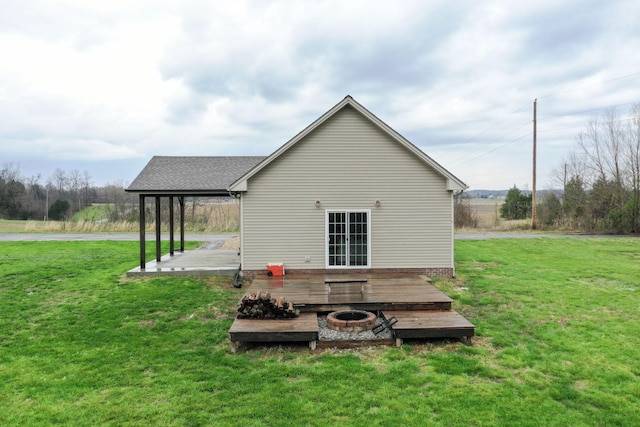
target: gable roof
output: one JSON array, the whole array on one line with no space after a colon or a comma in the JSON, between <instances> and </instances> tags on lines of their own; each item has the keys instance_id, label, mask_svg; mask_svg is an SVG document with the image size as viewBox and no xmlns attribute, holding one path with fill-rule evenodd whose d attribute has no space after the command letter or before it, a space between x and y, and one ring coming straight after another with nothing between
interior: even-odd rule
<instances>
[{"instance_id":1,"label":"gable roof","mask_svg":"<svg viewBox=\"0 0 640 427\"><path fill-rule=\"evenodd\" d=\"M172 194L195 195L229 196L229 187L232 183L245 174L266 157L262 156L228 157L192 157L154 156L126 190L126 192L172 195Z\"/></svg>"},{"instance_id":2,"label":"gable roof","mask_svg":"<svg viewBox=\"0 0 640 427\"><path fill-rule=\"evenodd\" d=\"M356 101L351 96L347 95L344 99L329 110L300 132L257 165L230 185L230 191L240 192L247 190L247 181L261 170L266 167L290 148L328 120L331 117L346 106L350 106L360 113L392 138L405 147L412 153L426 164L431 167L447 179L447 190L463 190L467 188L466 184L456 177L421 150Z\"/></svg>"}]
</instances>

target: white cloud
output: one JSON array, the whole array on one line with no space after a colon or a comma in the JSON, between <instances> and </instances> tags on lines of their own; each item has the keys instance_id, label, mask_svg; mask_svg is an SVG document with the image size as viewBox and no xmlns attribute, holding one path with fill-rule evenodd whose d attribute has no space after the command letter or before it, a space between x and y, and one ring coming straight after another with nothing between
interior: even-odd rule
<instances>
[{"instance_id":1,"label":"white cloud","mask_svg":"<svg viewBox=\"0 0 640 427\"><path fill-rule=\"evenodd\" d=\"M639 76L617 80L613 78L640 72L640 56L636 55L640 39L635 22L640 6L628 1L541 1L530 3L503 1L426 2L406 0L393 5L380 1L263 2L259 1L198 1L176 4L141 1L5 1L0 8L0 110L0 158L19 158L23 168L61 159L98 165L100 159L121 160L128 165L153 155L225 155L268 154L289 139L348 93L474 188L483 187L503 188L530 181L530 144L531 102L539 97L540 175L547 173L570 151L575 133L593 112L570 114L640 100Z\"/></svg>"}]
</instances>

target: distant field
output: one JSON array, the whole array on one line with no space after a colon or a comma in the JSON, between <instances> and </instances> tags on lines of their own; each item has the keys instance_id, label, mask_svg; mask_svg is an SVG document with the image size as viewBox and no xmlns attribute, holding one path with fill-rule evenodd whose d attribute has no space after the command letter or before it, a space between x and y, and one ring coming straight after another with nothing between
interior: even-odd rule
<instances>
[{"instance_id":1,"label":"distant field","mask_svg":"<svg viewBox=\"0 0 640 427\"><path fill-rule=\"evenodd\" d=\"M530 220L506 220L500 217L500 208L504 202L504 200L496 200L476 198L477 199L471 199L470 204L478 219L478 229L483 230L503 231L528 229L530 225Z\"/></svg>"},{"instance_id":2,"label":"distant field","mask_svg":"<svg viewBox=\"0 0 640 427\"><path fill-rule=\"evenodd\" d=\"M0 220L0 233L7 233L28 232L33 233L44 232L63 233L67 232L74 233L107 232L136 232L140 228L136 217L130 221L121 220L115 221L108 221L110 205L93 205L77 213L68 221ZM214 200L196 200L195 203L187 202L185 212L185 228L191 232L236 232L239 228L239 205L237 200L224 201ZM168 221L169 214L167 209L162 218L163 222L162 226L164 231L168 231ZM151 218L147 218L149 231L154 231L155 223Z\"/></svg>"},{"instance_id":3,"label":"distant field","mask_svg":"<svg viewBox=\"0 0 640 427\"><path fill-rule=\"evenodd\" d=\"M0 220L0 233L80 233L103 232L134 232L139 230L139 223L122 221L114 222L86 221L88 220L70 221L44 221L22 220ZM153 224L150 223L149 230L153 231Z\"/></svg>"},{"instance_id":4,"label":"distant field","mask_svg":"<svg viewBox=\"0 0 640 427\"><path fill-rule=\"evenodd\" d=\"M6 220L0 219L0 232L7 233L24 232L27 221L11 220Z\"/></svg>"}]
</instances>

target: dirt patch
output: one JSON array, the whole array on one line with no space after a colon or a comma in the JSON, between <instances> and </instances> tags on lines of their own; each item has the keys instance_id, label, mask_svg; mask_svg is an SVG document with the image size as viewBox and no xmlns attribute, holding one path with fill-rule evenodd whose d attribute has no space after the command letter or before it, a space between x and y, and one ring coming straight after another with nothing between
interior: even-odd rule
<instances>
[{"instance_id":1,"label":"dirt patch","mask_svg":"<svg viewBox=\"0 0 640 427\"><path fill-rule=\"evenodd\" d=\"M239 236L236 236L224 242L219 248L219 249L226 250L233 250L240 249L240 240Z\"/></svg>"},{"instance_id":2,"label":"dirt patch","mask_svg":"<svg viewBox=\"0 0 640 427\"><path fill-rule=\"evenodd\" d=\"M155 326L157 320L151 319L147 320L143 320L139 322L139 326L145 328L150 328Z\"/></svg>"}]
</instances>

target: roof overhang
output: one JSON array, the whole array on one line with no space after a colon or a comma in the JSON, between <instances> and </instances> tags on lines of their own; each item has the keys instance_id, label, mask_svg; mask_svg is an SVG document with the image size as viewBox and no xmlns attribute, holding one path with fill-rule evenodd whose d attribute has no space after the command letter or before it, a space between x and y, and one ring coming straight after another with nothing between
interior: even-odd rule
<instances>
[{"instance_id":1,"label":"roof overhang","mask_svg":"<svg viewBox=\"0 0 640 427\"><path fill-rule=\"evenodd\" d=\"M231 196L230 192L226 189L222 190L135 190L125 189L126 192L149 196L159 196L164 197L175 196L198 197L227 197Z\"/></svg>"}]
</instances>

